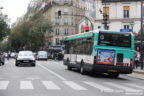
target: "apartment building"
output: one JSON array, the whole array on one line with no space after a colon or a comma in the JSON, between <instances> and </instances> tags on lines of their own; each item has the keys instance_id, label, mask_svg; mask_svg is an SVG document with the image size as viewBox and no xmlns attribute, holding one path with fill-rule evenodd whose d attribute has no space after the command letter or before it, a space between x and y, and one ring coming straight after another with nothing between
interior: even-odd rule
<instances>
[{"instance_id":1,"label":"apartment building","mask_svg":"<svg viewBox=\"0 0 144 96\"><path fill-rule=\"evenodd\" d=\"M52 22L54 26L53 31L54 32L47 32L46 35L46 39L47 45L60 45L61 43L60 41L66 37L66 36L80 32L79 31L79 22L85 17L77 16L72 16L75 15L84 15L85 13L86 8L85 7L85 0L47 0L46 5L45 3L45 7L43 11L44 16L51 22ZM60 18L58 18L58 11L61 10L62 17Z\"/></svg>"},{"instance_id":2,"label":"apartment building","mask_svg":"<svg viewBox=\"0 0 144 96\"><path fill-rule=\"evenodd\" d=\"M103 22L103 15L99 13L101 9L103 13L107 12L105 13L109 16L107 18L108 20L108 25L107 29L115 31L120 31L120 29L132 29L131 24L132 21L134 24L133 31L138 33L140 29L140 25L141 9L141 5L140 0L95 0L96 6L96 18L95 25L97 29L99 28L104 29L104 25L102 24Z\"/></svg>"}]
</instances>

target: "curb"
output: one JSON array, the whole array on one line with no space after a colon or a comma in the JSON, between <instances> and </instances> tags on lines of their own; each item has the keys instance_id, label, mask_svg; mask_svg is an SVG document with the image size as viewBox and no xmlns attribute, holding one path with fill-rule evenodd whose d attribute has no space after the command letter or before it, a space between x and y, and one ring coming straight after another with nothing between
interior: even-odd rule
<instances>
[{"instance_id":1,"label":"curb","mask_svg":"<svg viewBox=\"0 0 144 96\"><path fill-rule=\"evenodd\" d=\"M143 74L144 74L144 71L133 71L134 73Z\"/></svg>"}]
</instances>

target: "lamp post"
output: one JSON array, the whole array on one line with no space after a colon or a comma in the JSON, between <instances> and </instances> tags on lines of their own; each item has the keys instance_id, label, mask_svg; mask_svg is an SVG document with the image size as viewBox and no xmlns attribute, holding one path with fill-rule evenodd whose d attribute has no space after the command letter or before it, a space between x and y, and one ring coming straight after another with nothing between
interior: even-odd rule
<instances>
[{"instance_id":1,"label":"lamp post","mask_svg":"<svg viewBox=\"0 0 144 96\"><path fill-rule=\"evenodd\" d=\"M141 69L143 69L143 0L141 0L141 34L140 38L141 42L140 44L141 52L141 59L140 57L141 65Z\"/></svg>"}]
</instances>

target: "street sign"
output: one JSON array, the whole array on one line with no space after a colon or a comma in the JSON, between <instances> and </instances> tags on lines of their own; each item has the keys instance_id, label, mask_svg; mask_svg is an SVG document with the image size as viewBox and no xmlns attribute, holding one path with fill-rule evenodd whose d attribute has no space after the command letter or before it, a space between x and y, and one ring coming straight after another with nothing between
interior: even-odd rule
<instances>
[{"instance_id":1,"label":"street sign","mask_svg":"<svg viewBox=\"0 0 144 96\"><path fill-rule=\"evenodd\" d=\"M132 32L132 29L120 29L120 32Z\"/></svg>"},{"instance_id":2,"label":"street sign","mask_svg":"<svg viewBox=\"0 0 144 96\"><path fill-rule=\"evenodd\" d=\"M131 23L130 21L130 25L133 29L135 23L132 21Z\"/></svg>"}]
</instances>

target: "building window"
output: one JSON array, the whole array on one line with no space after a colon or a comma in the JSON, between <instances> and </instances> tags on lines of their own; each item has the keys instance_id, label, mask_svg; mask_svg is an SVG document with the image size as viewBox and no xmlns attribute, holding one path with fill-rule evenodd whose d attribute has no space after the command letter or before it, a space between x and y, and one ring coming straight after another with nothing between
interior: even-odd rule
<instances>
[{"instance_id":1,"label":"building window","mask_svg":"<svg viewBox=\"0 0 144 96\"><path fill-rule=\"evenodd\" d=\"M108 20L109 18L109 7L103 7L103 12L106 13L107 17Z\"/></svg>"},{"instance_id":2,"label":"building window","mask_svg":"<svg viewBox=\"0 0 144 96\"><path fill-rule=\"evenodd\" d=\"M125 6L123 7L124 11L122 12L124 12L123 16L125 17L123 18L129 18L129 8L130 10L129 6Z\"/></svg>"},{"instance_id":3,"label":"building window","mask_svg":"<svg viewBox=\"0 0 144 96\"><path fill-rule=\"evenodd\" d=\"M64 0L64 3L68 3L68 0Z\"/></svg>"},{"instance_id":4,"label":"building window","mask_svg":"<svg viewBox=\"0 0 144 96\"><path fill-rule=\"evenodd\" d=\"M68 18L64 18L64 25L68 25Z\"/></svg>"},{"instance_id":5,"label":"building window","mask_svg":"<svg viewBox=\"0 0 144 96\"><path fill-rule=\"evenodd\" d=\"M65 28L64 31L64 35L68 35L68 28Z\"/></svg>"},{"instance_id":6,"label":"building window","mask_svg":"<svg viewBox=\"0 0 144 96\"><path fill-rule=\"evenodd\" d=\"M68 8L64 8L64 14L68 14Z\"/></svg>"},{"instance_id":7,"label":"building window","mask_svg":"<svg viewBox=\"0 0 144 96\"><path fill-rule=\"evenodd\" d=\"M55 14L58 14L59 8L55 8Z\"/></svg>"},{"instance_id":8,"label":"building window","mask_svg":"<svg viewBox=\"0 0 144 96\"><path fill-rule=\"evenodd\" d=\"M59 45L59 38L56 38L56 45Z\"/></svg>"},{"instance_id":9,"label":"building window","mask_svg":"<svg viewBox=\"0 0 144 96\"><path fill-rule=\"evenodd\" d=\"M53 0L57 3L59 3L59 0Z\"/></svg>"},{"instance_id":10,"label":"building window","mask_svg":"<svg viewBox=\"0 0 144 96\"><path fill-rule=\"evenodd\" d=\"M59 25L59 19L57 17L55 21L56 25Z\"/></svg>"},{"instance_id":11,"label":"building window","mask_svg":"<svg viewBox=\"0 0 144 96\"><path fill-rule=\"evenodd\" d=\"M61 35L59 33L59 29L56 29L56 35Z\"/></svg>"},{"instance_id":12,"label":"building window","mask_svg":"<svg viewBox=\"0 0 144 96\"><path fill-rule=\"evenodd\" d=\"M124 29L129 29L129 25L124 25Z\"/></svg>"}]
</instances>

